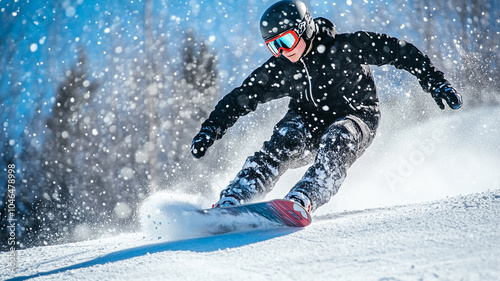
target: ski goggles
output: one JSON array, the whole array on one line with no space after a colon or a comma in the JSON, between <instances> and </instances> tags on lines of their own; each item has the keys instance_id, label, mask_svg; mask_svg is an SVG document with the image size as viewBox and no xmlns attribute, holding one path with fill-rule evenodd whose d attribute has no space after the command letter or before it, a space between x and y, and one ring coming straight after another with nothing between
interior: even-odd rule
<instances>
[{"instance_id":1,"label":"ski goggles","mask_svg":"<svg viewBox=\"0 0 500 281\"><path fill-rule=\"evenodd\" d=\"M280 53L283 51L290 51L294 49L295 47L299 42L300 38L294 30L293 29L286 32L285 32L274 38L265 42L266 45L271 52L275 57L279 57Z\"/></svg>"}]
</instances>

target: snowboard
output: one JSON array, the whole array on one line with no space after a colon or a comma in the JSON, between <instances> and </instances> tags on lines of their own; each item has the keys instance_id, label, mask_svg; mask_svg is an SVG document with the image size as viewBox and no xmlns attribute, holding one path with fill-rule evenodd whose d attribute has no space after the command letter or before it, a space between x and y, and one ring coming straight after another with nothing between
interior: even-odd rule
<instances>
[{"instance_id":1,"label":"snowboard","mask_svg":"<svg viewBox=\"0 0 500 281\"><path fill-rule=\"evenodd\" d=\"M211 234L220 234L238 231L245 231L255 229L265 229L285 227L303 227L308 226L311 222L311 216L304 208L297 203L287 200L278 199L270 201L246 204L228 207L197 210L193 212L205 219L209 223L206 227L205 231Z\"/></svg>"}]
</instances>

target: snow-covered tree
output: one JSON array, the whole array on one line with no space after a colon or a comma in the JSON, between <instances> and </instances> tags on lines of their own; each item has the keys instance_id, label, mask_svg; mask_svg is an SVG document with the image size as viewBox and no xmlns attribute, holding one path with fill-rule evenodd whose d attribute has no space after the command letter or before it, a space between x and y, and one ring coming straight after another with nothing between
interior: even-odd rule
<instances>
[{"instance_id":1,"label":"snow-covered tree","mask_svg":"<svg viewBox=\"0 0 500 281\"><path fill-rule=\"evenodd\" d=\"M195 161L190 152L190 147L193 136L197 133L203 121L214 107L215 99L219 92L217 81L217 57L209 48L206 42L198 42L193 32L187 32L183 42L183 50L182 71L174 82L168 102L168 120L165 124L166 137L168 141L168 155L166 173L170 187L182 181L193 182L201 189L207 185L199 175L210 172L209 164Z\"/></svg>"},{"instance_id":2,"label":"snow-covered tree","mask_svg":"<svg viewBox=\"0 0 500 281\"><path fill-rule=\"evenodd\" d=\"M91 136L96 134L96 130L92 125L96 120L91 111L87 111L92 97L98 88L98 84L89 80L86 68L86 57L83 50L80 50L79 58L75 66L66 72L66 79L58 88L56 100L53 109L53 116L47 120L48 135L43 148L42 156L44 160L41 165L43 184L36 184L40 188L39 194L34 204L35 215L39 220L39 229L33 229L39 232L38 238L44 241L48 240L55 241L68 238L65 234L73 230L75 224L86 219L91 211L83 206L90 208L96 203L94 199L98 198L98 194L93 194L85 183L85 174L99 168L92 154L98 149L97 144L91 140ZM94 177L93 180L97 185L101 177Z\"/></svg>"}]
</instances>

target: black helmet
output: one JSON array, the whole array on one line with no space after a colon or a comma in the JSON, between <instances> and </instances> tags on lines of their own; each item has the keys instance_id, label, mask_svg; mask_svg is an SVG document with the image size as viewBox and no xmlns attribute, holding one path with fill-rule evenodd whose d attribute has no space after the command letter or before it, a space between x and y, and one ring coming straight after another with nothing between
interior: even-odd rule
<instances>
[{"instance_id":1,"label":"black helmet","mask_svg":"<svg viewBox=\"0 0 500 281\"><path fill-rule=\"evenodd\" d=\"M274 4L267 9L262 16L260 22L260 26L261 34L264 40L267 41L283 33L284 32L295 28L298 36L302 36L307 40L311 40L314 35L315 29L315 23L307 7L303 2L296 0L283 0L285 1L280 1Z\"/></svg>"}]
</instances>

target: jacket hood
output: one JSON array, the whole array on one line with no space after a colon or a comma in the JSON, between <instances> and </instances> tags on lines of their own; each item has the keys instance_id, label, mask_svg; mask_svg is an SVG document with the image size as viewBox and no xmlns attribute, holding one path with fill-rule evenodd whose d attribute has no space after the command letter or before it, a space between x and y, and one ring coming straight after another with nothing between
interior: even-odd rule
<instances>
[{"instance_id":1,"label":"jacket hood","mask_svg":"<svg viewBox=\"0 0 500 281\"><path fill-rule=\"evenodd\" d=\"M317 44L319 37L322 42L327 42L331 40L335 39L336 34L338 33L333 23L327 19L323 18L319 17L321 18L316 18L314 21L316 25L316 30L314 35L312 39L310 40L306 40L306 44L307 44L305 53L301 57L306 57L310 52L315 44Z\"/></svg>"},{"instance_id":2,"label":"jacket hood","mask_svg":"<svg viewBox=\"0 0 500 281\"><path fill-rule=\"evenodd\" d=\"M319 17L314 20L318 27L316 33L317 36L330 36L333 40L335 37L338 33L335 27L335 26L332 22L325 18Z\"/></svg>"}]
</instances>

